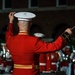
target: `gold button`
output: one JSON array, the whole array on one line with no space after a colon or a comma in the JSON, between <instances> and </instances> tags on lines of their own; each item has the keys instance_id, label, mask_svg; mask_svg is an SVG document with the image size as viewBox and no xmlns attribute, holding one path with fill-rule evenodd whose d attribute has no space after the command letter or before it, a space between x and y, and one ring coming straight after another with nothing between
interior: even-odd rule
<instances>
[{"instance_id":1,"label":"gold button","mask_svg":"<svg viewBox=\"0 0 75 75\"><path fill-rule=\"evenodd\" d=\"M50 68L49 69L50 71Z\"/></svg>"},{"instance_id":2,"label":"gold button","mask_svg":"<svg viewBox=\"0 0 75 75\"><path fill-rule=\"evenodd\" d=\"M47 58L49 61L49 56Z\"/></svg>"}]
</instances>

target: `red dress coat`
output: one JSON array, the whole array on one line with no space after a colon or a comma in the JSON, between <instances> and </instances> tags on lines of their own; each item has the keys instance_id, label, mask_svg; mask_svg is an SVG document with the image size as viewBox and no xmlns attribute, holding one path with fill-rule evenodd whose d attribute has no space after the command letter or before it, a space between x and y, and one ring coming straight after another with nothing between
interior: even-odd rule
<instances>
[{"instance_id":1,"label":"red dress coat","mask_svg":"<svg viewBox=\"0 0 75 75\"><path fill-rule=\"evenodd\" d=\"M41 40L37 37L32 36L28 35L19 35L19 34L14 36L12 32L13 31L12 27L12 23L9 23L8 30L6 33L6 45L9 50L10 50L10 54L12 55L12 58L14 62L14 64L25 65L32 65L32 69L17 68L14 68L13 73L12 75L40 75L40 72L36 65L39 65L39 54L43 52L50 52L60 50L60 48L66 45L66 42L62 36L59 36L55 42L51 43L47 43Z\"/></svg>"},{"instance_id":2,"label":"red dress coat","mask_svg":"<svg viewBox=\"0 0 75 75\"><path fill-rule=\"evenodd\" d=\"M40 72L46 71L46 53L41 53L39 57L39 66Z\"/></svg>"}]
</instances>

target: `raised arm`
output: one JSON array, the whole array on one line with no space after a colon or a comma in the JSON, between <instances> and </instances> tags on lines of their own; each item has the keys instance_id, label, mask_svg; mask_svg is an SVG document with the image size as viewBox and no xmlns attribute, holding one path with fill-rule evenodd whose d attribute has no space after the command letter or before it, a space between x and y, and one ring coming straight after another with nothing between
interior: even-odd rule
<instances>
[{"instance_id":1,"label":"raised arm","mask_svg":"<svg viewBox=\"0 0 75 75\"><path fill-rule=\"evenodd\" d=\"M12 27L14 18L14 13L16 12L10 12L8 16L9 18L8 29L6 33L6 41L9 37L13 36L13 31Z\"/></svg>"},{"instance_id":2,"label":"raised arm","mask_svg":"<svg viewBox=\"0 0 75 75\"><path fill-rule=\"evenodd\" d=\"M57 38L54 42L50 43L47 43L42 41L38 39L37 38L37 42L35 44L35 52L39 53L44 52L50 52L59 50L64 47L67 43L70 43L71 39L71 35L72 33L71 28L67 28L63 34Z\"/></svg>"}]
</instances>

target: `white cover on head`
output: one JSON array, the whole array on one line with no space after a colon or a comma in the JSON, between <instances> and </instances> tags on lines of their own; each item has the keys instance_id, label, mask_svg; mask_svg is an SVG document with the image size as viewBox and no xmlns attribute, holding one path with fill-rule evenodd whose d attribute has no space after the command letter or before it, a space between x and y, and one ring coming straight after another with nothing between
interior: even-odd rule
<instances>
[{"instance_id":1,"label":"white cover on head","mask_svg":"<svg viewBox=\"0 0 75 75\"><path fill-rule=\"evenodd\" d=\"M43 37L46 36L42 33L34 33L34 36L39 37Z\"/></svg>"},{"instance_id":2,"label":"white cover on head","mask_svg":"<svg viewBox=\"0 0 75 75\"><path fill-rule=\"evenodd\" d=\"M65 47L70 49L70 46L66 45L68 46Z\"/></svg>"},{"instance_id":3,"label":"white cover on head","mask_svg":"<svg viewBox=\"0 0 75 75\"><path fill-rule=\"evenodd\" d=\"M37 16L33 13L29 12L18 12L13 15L19 19L17 20L22 20L29 21L33 18Z\"/></svg>"}]
</instances>

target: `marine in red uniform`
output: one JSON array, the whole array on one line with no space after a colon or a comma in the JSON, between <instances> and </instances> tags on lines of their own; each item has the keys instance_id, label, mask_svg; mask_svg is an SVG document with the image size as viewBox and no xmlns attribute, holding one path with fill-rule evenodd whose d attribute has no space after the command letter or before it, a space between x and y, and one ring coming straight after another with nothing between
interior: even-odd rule
<instances>
[{"instance_id":1,"label":"marine in red uniform","mask_svg":"<svg viewBox=\"0 0 75 75\"><path fill-rule=\"evenodd\" d=\"M51 60L50 53L47 53L46 56L46 62L47 66L46 64L46 70L47 72L51 72Z\"/></svg>"},{"instance_id":2,"label":"marine in red uniform","mask_svg":"<svg viewBox=\"0 0 75 75\"><path fill-rule=\"evenodd\" d=\"M52 53L48 53L47 56L47 71L51 71L49 72L54 71L54 72L57 71L57 63L59 59L59 54L58 56L57 52L50 52Z\"/></svg>"},{"instance_id":3,"label":"marine in red uniform","mask_svg":"<svg viewBox=\"0 0 75 75\"><path fill-rule=\"evenodd\" d=\"M14 14L14 12L11 12L9 15L9 20L8 31L6 33L6 43L7 47L10 51L10 53L12 56L12 58L14 62L14 67L12 75L40 75L39 66L38 67L39 63L39 54L45 52L50 52L60 50L60 48L66 45L66 40L68 40L68 37L65 37L68 35L69 37L72 33L72 32L69 28L65 30L65 31L62 35L57 38L57 40L51 43L47 43L41 40L37 37L31 36L28 34L30 25L31 23L31 18L34 18L35 16L36 15L30 12L19 12ZM19 31L18 35L16 35L14 36L12 32L13 31L12 26L13 26L12 21L13 23L14 16L18 18L19 21L18 22Z\"/></svg>"},{"instance_id":4,"label":"marine in red uniform","mask_svg":"<svg viewBox=\"0 0 75 75\"><path fill-rule=\"evenodd\" d=\"M46 53L41 53L39 56L39 66L40 72L45 72L46 70ZM34 33L34 37L35 36L43 40L43 39L45 35L42 33L37 32L39 33Z\"/></svg>"},{"instance_id":5,"label":"marine in red uniform","mask_svg":"<svg viewBox=\"0 0 75 75\"><path fill-rule=\"evenodd\" d=\"M44 71L45 73L46 69L46 64L47 66L46 61L46 53L41 53L39 59L39 64L40 72L43 72Z\"/></svg>"}]
</instances>

